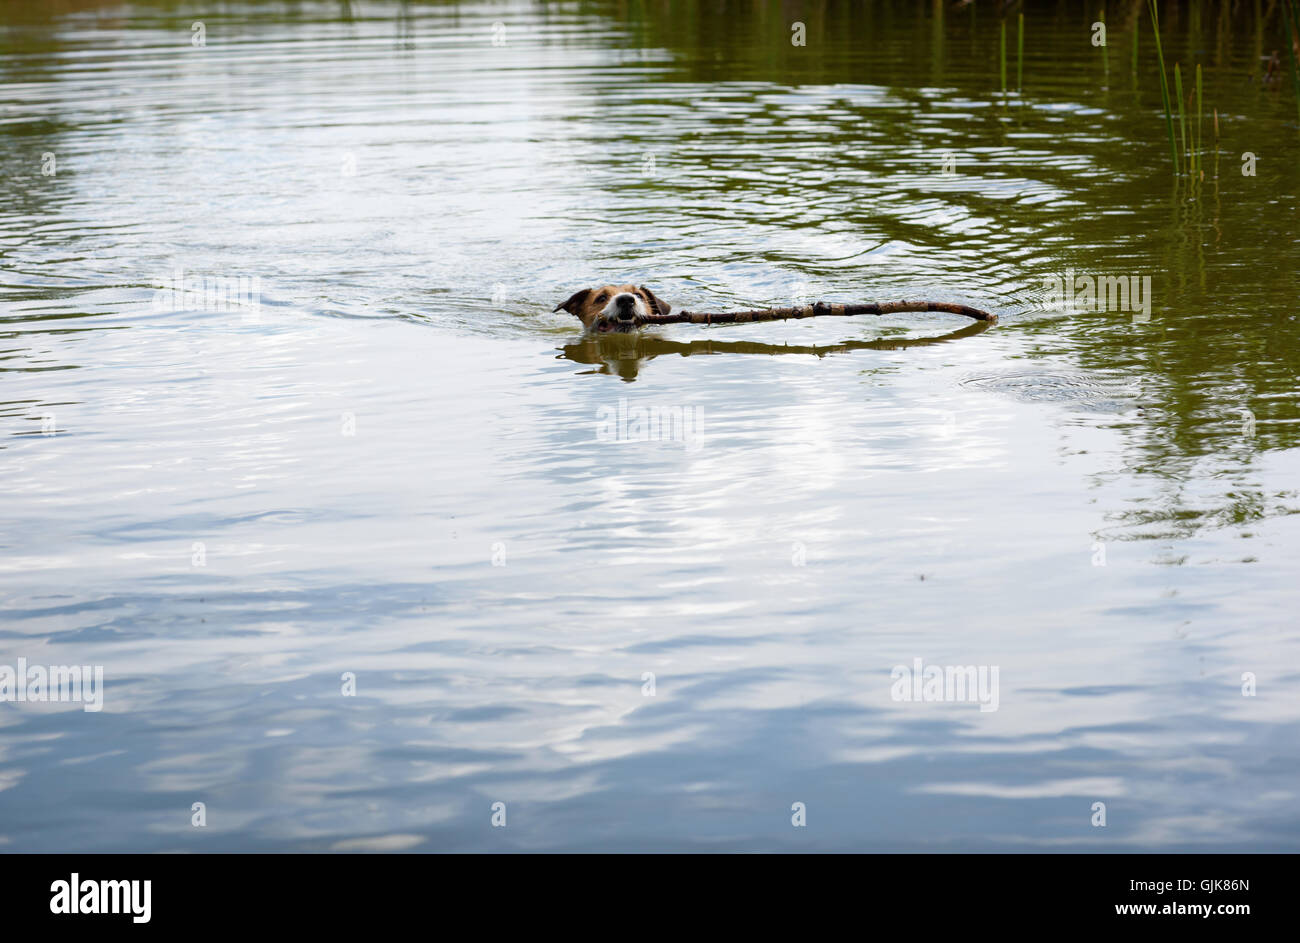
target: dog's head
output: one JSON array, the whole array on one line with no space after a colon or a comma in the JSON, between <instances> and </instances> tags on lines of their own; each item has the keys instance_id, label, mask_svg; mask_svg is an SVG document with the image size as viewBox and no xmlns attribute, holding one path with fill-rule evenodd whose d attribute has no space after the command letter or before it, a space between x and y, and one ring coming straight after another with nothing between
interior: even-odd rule
<instances>
[{"instance_id":1,"label":"dog's head","mask_svg":"<svg viewBox=\"0 0 1300 943\"><path fill-rule=\"evenodd\" d=\"M671 310L671 306L661 301L645 286L628 285L609 285L599 288L580 290L555 307L555 311L564 310L578 317L587 329L601 332L633 330L637 318L652 315L667 315Z\"/></svg>"}]
</instances>

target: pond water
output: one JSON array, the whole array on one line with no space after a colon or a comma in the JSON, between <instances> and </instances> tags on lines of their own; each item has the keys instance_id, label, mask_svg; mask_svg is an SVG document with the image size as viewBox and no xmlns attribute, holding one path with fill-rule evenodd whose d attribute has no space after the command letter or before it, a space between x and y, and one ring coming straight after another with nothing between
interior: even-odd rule
<instances>
[{"instance_id":1,"label":"pond water","mask_svg":"<svg viewBox=\"0 0 1300 943\"><path fill-rule=\"evenodd\" d=\"M102 704L0 702L0 851L459 850L1299 850L1300 626L1295 615L1300 533L1299 139L1294 98L1258 76L1277 27L1167 4L1165 58L1204 66L1203 183L1175 182L1148 19L1131 70L1133 10L1112 10L1107 47L1093 45L1092 14L1057 3L1027 12L1019 91L1013 19L1006 93L991 5L920 4L328 3L10 3L0 18L0 665L102 666ZM680 310L719 311L816 301L945 300L995 310L996 326L924 313L732 326L676 325L590 340L556 304L580 287L633 280ZM902 699L917 662L997 682L978 697ZM1141 304L1055 303L1052 277L1140 291Z\"/></svg>"}]
</instances>

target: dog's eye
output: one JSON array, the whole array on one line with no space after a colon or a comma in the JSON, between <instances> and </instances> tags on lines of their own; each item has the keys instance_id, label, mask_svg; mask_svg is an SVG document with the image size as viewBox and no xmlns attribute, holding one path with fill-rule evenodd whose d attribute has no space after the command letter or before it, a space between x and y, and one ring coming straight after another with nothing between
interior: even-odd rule
<instances>
[{"instance_id":1,"label":"dog's eye","mask_svg":"<svg viewBox=\"0 0 1300 943\"><path fill-rule=\"evenodd\" d=\"M598 293L596 297L596 301L602 301L606 300L607 296L607 292L601 291L603 292Z\"/></svg>"}]
</instances>

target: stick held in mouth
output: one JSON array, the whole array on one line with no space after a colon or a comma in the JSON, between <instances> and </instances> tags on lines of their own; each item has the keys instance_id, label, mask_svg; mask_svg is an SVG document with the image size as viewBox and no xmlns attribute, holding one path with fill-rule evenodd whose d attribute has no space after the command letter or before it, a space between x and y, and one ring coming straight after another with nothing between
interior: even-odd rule
<instances>
[{"instance_id":1,"label":"stick held in mouth","mask_svg":"<svg viewBox=\"0 0 1300 943\"><path fill-rule=\"evenodd\" d=\"M996 323L998 315L955 302L905 301L853 304L835 304L823 302L808 305L719 313L682 311L674 314L638 316L635 323L639 325L678 323L711 324L746 323L828 316L880 315L902 312L939 312L957 314L990 323Z\"/></svg>"}]
</instances>

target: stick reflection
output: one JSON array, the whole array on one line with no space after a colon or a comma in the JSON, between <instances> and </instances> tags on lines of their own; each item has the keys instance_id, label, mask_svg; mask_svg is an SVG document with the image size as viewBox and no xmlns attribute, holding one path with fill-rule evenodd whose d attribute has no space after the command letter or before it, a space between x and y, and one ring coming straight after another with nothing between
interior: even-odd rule
<instances>
[{"instance_id":1,"label":"stick reflection","mask_svg":"<svg viewBox=\"0 0 1300 943\"><path fill-rule=\"evenodd\" d=\"M819 357L862 350L888 351L940 344L978 335L989 329L989 324L977 321L941 336L850 341L826 345L791 345L746 341L698 340L682 342L647 333L628 333L592 335L560 348L560 358L594 366L594 370L581 372L589 374L615 375L627 381L635 380L644 365L657 357L676 354L681 356L734 354L751 355L811 355Z\"/></svg>"}]
</instances>

